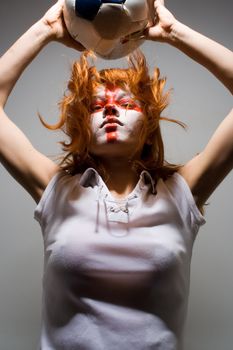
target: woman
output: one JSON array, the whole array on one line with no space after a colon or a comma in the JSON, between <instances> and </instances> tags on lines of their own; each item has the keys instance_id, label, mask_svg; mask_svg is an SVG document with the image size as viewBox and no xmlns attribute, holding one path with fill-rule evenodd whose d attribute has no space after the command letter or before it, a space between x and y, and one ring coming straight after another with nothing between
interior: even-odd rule
<instances>
[{"instance_id":1,"label":"woman","mask_svg":"<svg viewBox=\"0 0 233 350\"><path fill-rule=\"evenodd\" d=\"M132 71L105 71L99 74L94 68L88 69L85 55L80 64L75 64L69 86L69 91L61 103L61 120L54 128L62 127L71 139L70 144L62 144L69 155L60 166L35 150L26 138L4 113L4 107L11 90L24 69L46 44L55 40L77 49L83 49L70 38L63 25L62 12L63 1L59 1L35 25L31 27L0 60L0 97L1 107L0 130L0 151L1 161L16 179L31 195L38 204L34 215L41 225L45 242L45 264L43 310L43 322L40 349L151 349L182 349L182 333L186 311L189 282L189 269L193 240L204 220L200 211L209 197L231 169L233 163L232 148L233 111L226 117L202 152L183 166L177 167L164 163L158 120L167 103L163 89L164 81L156 75L149 81L143 57L132 58ZM233 88L233 54L227 49L178 22L164 6L162 0L155 2L156 24L145 33L146 39L164 42L174 46L207 68L232 92ZM86 139L86 145L81 143L80 124Z\"/></svg>"}]
</instances>

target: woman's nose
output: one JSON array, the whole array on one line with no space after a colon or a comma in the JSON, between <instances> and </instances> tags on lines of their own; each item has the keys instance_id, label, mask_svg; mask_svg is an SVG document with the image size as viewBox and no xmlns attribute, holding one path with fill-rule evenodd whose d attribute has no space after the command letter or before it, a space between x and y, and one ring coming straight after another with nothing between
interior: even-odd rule
<instances>
[{"instance_id":1,"label":"woman's nose","mask_svg":"<svg viewBox=\"0 0 233 350\"><path fill-rule=\"evenodd\" d=\"M118 116L119 114L117 108L115 104L106 104L104 108L103 115L104 113L104 117L108 115L113 115Z\"/></svg>"}]
</instances>

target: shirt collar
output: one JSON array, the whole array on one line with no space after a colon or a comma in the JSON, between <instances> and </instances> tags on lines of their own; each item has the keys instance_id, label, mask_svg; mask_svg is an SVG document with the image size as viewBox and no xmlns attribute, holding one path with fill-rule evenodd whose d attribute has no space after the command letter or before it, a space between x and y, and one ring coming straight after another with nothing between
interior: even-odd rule
<instances>
[{"instance_id":1,"label":"shirt collar","mask_svg":"<svg viewBox=\"0 0 233 350\"><path fill-rule=\"evenodd\" d=\"M155 182L152 177L150 173L148 171L144 170L143 170L140 175L140 179L139 180L138 185L140 188L141 189L147 188L148 186L148 184L151 188L152 193L155 193Z\"/></svg>"},{"instance_id":2,"label":"shirt collar","mask_svg":"<svg viewBox=\"0 0 233 350\"><path fill-rule=\"evenodd\" d=\"M97 171L93 168L89 168L84 171L85 172L81 175L80 180L80 185L84 187L93 187L97 185L99 185L100 181L100 176Z\"/></svg>"},{"instance_id":3,"label":"shirt collar","mask_svg":"<svg viewBox=\"0 0 233 350\"><path fill-rule=\"evenodd\" d=\"M93 168L89 168L85 170L85 172L81 175L80 180L80 185L84 187L94 187L99 185L100 183L100 176L97 171ZM155 193L155 182L148 171L144 170L140 173L140 177L136 187L137 188L141 190L147 188L149 184L150 187L151 186L152 193Z\"/></svg>"}]
</instances>

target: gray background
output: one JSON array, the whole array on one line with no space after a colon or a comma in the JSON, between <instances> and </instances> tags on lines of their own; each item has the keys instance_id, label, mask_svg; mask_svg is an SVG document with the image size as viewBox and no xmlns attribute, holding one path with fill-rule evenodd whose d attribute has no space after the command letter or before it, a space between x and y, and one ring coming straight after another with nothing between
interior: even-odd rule
<instances>
[{"instance_id":1,"label":"gray background","mask_svg":"<svg viewBox=\"0 0 233 350\"><path fill-rule=\"evenodd\" d=\"M0 350L35 350L38 341L40 324L41 285L43 262L43 245L39 225L33 220L34 202L30 197L7 173L0 165L0 223L1 232L0 255ZM195 244L192 265L190 301L185 340L187 350L212 350L216 349L231 350L233 341L233 280L232 227L233 221L232 208L233 178L231 173L210 199L206 212L207 224L201 229ZM175 162L185 162L202 149L217 126L232 107L232 98L229 93L210 73L173 48L166 45L155 43L146 43L143 47L151 67L157 64L161 69L161 73L168 77L167 88L174 87L170 105L165 114L179 119L190 125L187 133L175 125L163 124L164 135L168 160ZM58 99L62 96L69 73L70 64L79 54L58 44L54 43L48 46L34 61L17 84L9 100L6 111L14 122L25 132L36 148L48 156L59 153L59 146L55 143L60 139L59 134L54 134L44 129L37 118L37 110L51 122L56 121ZM228 0L217 1L209 0L184 1L169 0L166 6L184 23L232 48L232 34L233 2ZM0 50L1 54L13 43L15 39L40 17L53 1L17 0L1 3L0 18ZM96 63L99 67L122 65L122 61L105 62L100 60Z\"/></svg>"}]
</instances>

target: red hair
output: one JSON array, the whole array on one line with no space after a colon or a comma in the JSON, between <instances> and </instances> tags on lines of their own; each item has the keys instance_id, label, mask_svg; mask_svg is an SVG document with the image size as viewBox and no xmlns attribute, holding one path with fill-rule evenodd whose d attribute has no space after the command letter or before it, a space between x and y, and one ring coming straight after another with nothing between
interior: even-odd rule
<instances>
[{"instance_id":1,"label":"red hair","mask_svg":"<svg viewBox=\"0 0 233 350\"><path fill-rule=\"evenodd\" d=\"M54 125L49 125L40 117L41 121L45 127L51 130L61 129L68 137L68 142L64 141L60 142L64 153L60 162L60 167L74 174L84 171L87 167L91 166L96 168L100 171L102 169L97 158L90 154L89 149L91 142L90 115L92 96L97 86L108 84L121 87L123 89L129 89L141 105L144 116L144 124L138 139L138 149L142 150L140 159L136 159L132 162L134 167L138 172L145 168L155 176L165 178L178 170L179 166L170 164L164 160L164 148L159 124L160 120L167 120L178 124L184 127L184 124L176 120L160 116L168 104L169 92L164 92L164 87L166 82L166 78L160 78L160 72L158 68L155 68L152 77L150 77L145 57L139 50L128 56L129 67L125 69L114 68L99 70L94 66L90 66L88 62L88 51L82 54L79 62L74 62L70 79L68 82L67 91L63 97L59 104L61 113L58 123Z\"/></svg>"}]
</instances>

